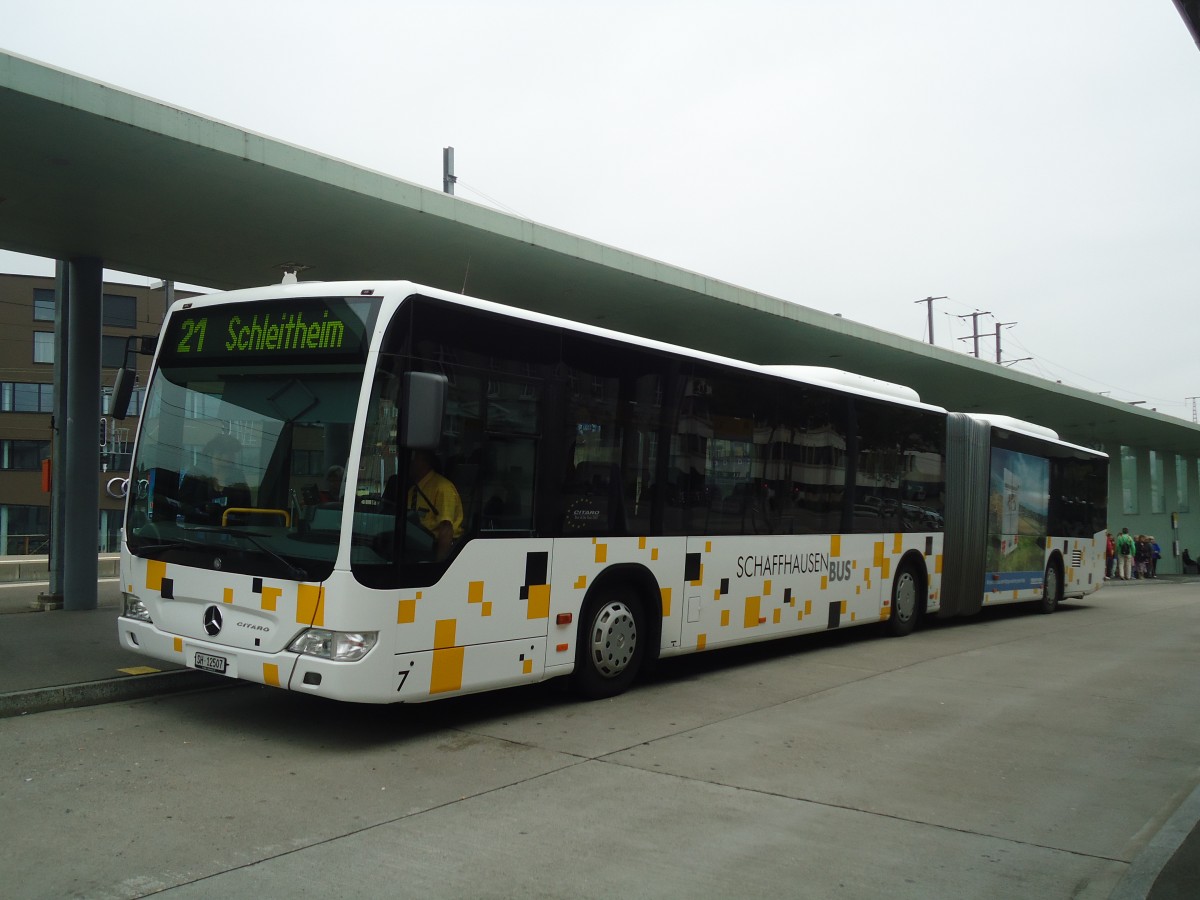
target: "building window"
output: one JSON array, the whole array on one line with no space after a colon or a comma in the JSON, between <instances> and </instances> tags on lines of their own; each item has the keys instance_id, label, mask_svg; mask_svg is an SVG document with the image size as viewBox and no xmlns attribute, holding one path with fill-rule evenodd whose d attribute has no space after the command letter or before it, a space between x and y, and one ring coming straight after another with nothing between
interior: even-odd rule
<instances>
[{"instance_id":1,"label":"building window","mask_svg":"<svg viewBox=\"0 0 1200 900\"><path fill-rule=\"evenodd\" d=\"M50 442L43 440L0 440L0 469L7 470L39 470L43 459L48 458L50 451Z\"/></svg>"},{"instance_id":2,"label":"building window","mask_svg":"<svg viewBox=\"0 0 1200 900\"><path fill-rule=\"evenodd\" d=\"M135 297L126 295L104 294L102 304L102 324L108 326L130 328L136 327L137 317L137 305Z\"/></svg>"},{"instance_id":3,"label":"building window","mask_svg":"<svg viewBox=\"0 0 1200 900\"><path fill-rule=\"evenodd\" d=\"M127 340L124 336L102 335L101 342L101 366L105 368L120 368L124 365L125 351Z\"/></svg>"},{"instance_id":4,"label":"building window","mask_svg":"<svg viewBox=\"0 0 1200 900\"><path fill-rule=\"evenodd\" d=\"M1149 454L1151 513L1165 513L1164 468L1164 461L1161 454L1151 450Z\"/></svg>"},{"instance_id":5,"label":"building window","mask_svg":"<svg viewBox=\"0 0 1200 900\"><path fill-rule=\"evenodd\" d=\"M1200 477L1200 459L1197 459L1197 475L1199 479Z\"/></svg>"},{"instance_id":6,"label":"building window","mask_svg":"<svg viewBox=\"0 0 1200 900\"><path fill-rule=\"evenodd\" d=\"M18 505L2 505L0 509L0 552L4 555L19 555L42 554L47 552L49 537L49 507L41 507Z\"/></svg>"},{"instance_id":7,"label":"building window","mask_svg":"<svg viewBox=\"0 0 1200 900\"><path fill-rule=\"evenodd\" d=\"M33 332L33 363L51 364L55 363L54 349L54 332Z\"/></svg>"},{"instance_id":8,"label":"building window","mask_svg":"<svg viewBox=\"0 0 1200 900\"><path fill-rule=\"evenodd\" d=\"M1122 445L1120 450L1121 456L1120 467L1122 490L1122 510L1124 514L1138 514L1138 492L1137 487L1136 454L1133 448Z\"/></svg>"},{"instance_id":9,"label":"building window","mask_svg":"<svg viewBox=\"0 0 1200 900\"><path fill-rule=\"evenodd\" d=\"M100 516L99 553L110 553L119 552L121 548L120 531L123 525L123 510L101 509Z\"/></svg>"},{"instance_id":10,"label":"building window","mask_svg":"<svg viewBox=\"0 0 1200 900\"><path fill-rule=\"evenodd\" d=\"M102 323L106 326L129 328L135 328L137 323L137 300L135 296L105 293L102 298ZM55 290L47 288L35 288L33 292L33 317L35 321L54 321L56 304Z\"/></svg>"},{"instance_id":11,"label":"building window","mask_svg":"<svg viewBox=\"0 0 1200 900\"><path fill-rule=\"evenodd\" d=\"M35 321L54 321L56 304L54 290L45 288L35 288L33 300L33 317Z\"/></svg>"},{"instance_id":12,"label":"building window","mask_svg":"<svg viewBox=\"0 0 1200 900\"><path fill-rule=\"evenodd\" d=\"M1175 455L1176 492L1176 511L1183 513L1189 512L1188 472L1187 459L1181 455Z\"/></svg>"},{"instance_id":13,"label":"building window","mask_svg":"<svg viewBox=\"0 0 1200 900\"><path fill-rule=\"evenodd\" d=\"M0 412L53 412L53 384L10 382L0 382Z\"/></svg>"}]
</instances>

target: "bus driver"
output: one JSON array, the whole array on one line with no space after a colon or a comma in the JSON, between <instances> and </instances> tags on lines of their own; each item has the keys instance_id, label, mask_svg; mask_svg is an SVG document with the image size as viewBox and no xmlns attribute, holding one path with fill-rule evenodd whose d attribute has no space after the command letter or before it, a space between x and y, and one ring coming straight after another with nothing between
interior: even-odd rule
<instances>
[{"instance_id":1,"label":"bus driver","mask_svg":"<svg viewBox=\"0 0 1200 900\"><path fill-rule=\"evenodd\" d=\"M453 483L437 472L434 467L434 456L430 450L419 449L413 451L410 467L412 483L408 493L406 507L409 511L416 512L420 525L434 536L435 558L440 561L448 556L453 542L462 537L464 530L464 513L461 499Z\"/></svg>"}]
</instances>

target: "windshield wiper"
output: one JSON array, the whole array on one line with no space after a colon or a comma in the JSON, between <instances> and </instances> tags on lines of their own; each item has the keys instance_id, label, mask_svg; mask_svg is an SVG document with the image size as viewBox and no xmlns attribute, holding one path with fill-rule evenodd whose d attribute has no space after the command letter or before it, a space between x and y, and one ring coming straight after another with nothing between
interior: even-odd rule
<instances>
[{"instance_id":1,"label":"windshield wiper","mask_svg":"<svg viewBox=\"0 0 1200 900\"><path fill-rule=\"evenodd\" d=\"M157 554L166 551L199 545L203 545L206 542L182 539L173 541L152 544L136 545L138 546L131 545L131 551L139 556L146 556L149 554Z\"/></svg>"},{"instance_id":2,"label":"windshield wiper","mask_svg":"<svg viewBox=\"0 0 1200 900\"><path fill-rule=\"evenodd\" d=\"M274 550L266 543L258 538L268 537L262 533L238 531L225 527L198 527L190 530L198 532L228 535L239 538L244 538L277 561L282 565L289 576L296 580L308 581L308 574L306 570L292 563Z\"/></svg>"}]
</instances>

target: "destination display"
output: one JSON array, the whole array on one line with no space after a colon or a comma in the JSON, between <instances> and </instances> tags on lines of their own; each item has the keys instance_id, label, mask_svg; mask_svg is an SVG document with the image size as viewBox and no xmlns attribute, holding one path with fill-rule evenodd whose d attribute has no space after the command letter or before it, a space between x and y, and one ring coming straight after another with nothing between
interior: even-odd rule
<instances>
[{"instance_id":1,"label":"destination display","mask_svg":"<svg viewBox=\"0 0 1200 900\"><path fill-rule=\"evenodd\" d=\"M327 298L303 298L196 307L172 314L167 324L160 356L162 365L232 362L295 362L307 359L334 360L364 359L378 300L331 297Z\"/></svg>"}]
</instances>

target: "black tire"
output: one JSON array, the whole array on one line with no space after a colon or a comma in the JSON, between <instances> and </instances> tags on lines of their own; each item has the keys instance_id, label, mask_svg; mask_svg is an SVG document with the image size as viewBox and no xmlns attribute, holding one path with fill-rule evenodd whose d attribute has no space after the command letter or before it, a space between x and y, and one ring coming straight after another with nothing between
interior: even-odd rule
<instances>
[{"instance_id":1,"label":"black tire","mask_svg":"<svg viewBox=\"0 0 1200 900\"><path fill-rule=\"evenodd\" d=\"M616 696L626 691L636 678L646 651L647 628L642 604L632 590L611 588L599 592L584 605L577 642L575 671L572 676L572 687L575 693L587 699L601 699Z\"/></svg>"},{"instance_id":2,"label":"black tire","mask_svg":"<svg viewBox=\"0 0 1200 900\"><path fill-rule=\"evenodd\" d=\"M1042 598L1036 602L1037 611L1044 614L1054 613L1063 595L1063 586L1061 570L1056 561L1052 560L1047 566L1044 578Z\"/></svg>"},{"instance_id":3,"label":"black tire","mask_svg":"<svg viewBox=\"0 0 1200 900\"><path fill-rule=\"evenodd\" d=\"M891 593L891 614L884 624L886 633L891 636L898 637L910 634L915 628L924 605L922 601L923 582L917 569L912 563L903 563L898 569L893 581Z\"/></svg>"}]
</instances>

